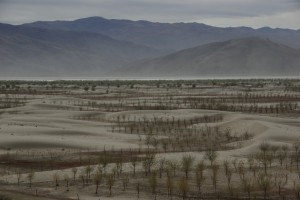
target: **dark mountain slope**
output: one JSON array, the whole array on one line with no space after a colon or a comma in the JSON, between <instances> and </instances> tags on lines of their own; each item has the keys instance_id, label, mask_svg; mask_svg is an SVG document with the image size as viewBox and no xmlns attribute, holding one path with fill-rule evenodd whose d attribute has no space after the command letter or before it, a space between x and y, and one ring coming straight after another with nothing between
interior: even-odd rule
<instances>
[{"instance_id":1,"label":"dark mountain slope","mask_svg":"<svg viewBox=\"0 0 300 200\"><path fill-rule=\"evenodd\" d=\"M138 63L134 65L130 66L121 73L130 76L159 77L194 77L217 76L225 76L229 77L240 76L295 76L300 75L300 51L286 46L274 43L267 39L265 39L250 37L252 38L245 38L213 43L181 51L162 57Z\"/></svg>"},{"instance_id":2,"label":"dark mountain slope","mask_svg":"<svg viewBox=\"0 0 300 200\"><path fill-rule=\"evenodd\" d=\"M108 71L115 70L127 63L143 58L148 58L157 55L155 50L144 46L138 45L128 42L116 40L104 35L93 33L56 30L7 25L8 24L0 24L0 64L1 76L38 76L42 75L49 76L84 76L88 75L97 76L105 75Z\"/></svg>"},{"instance_id":3,"label":"dark mountain slope","mask_svg":"<svg viewBox=\"0 0 300 200\"><path fill-rule=\"evenodd\" d=\"M287 45L296 48L300 48L300 31L298 30L264 28L258 29L254 29L246 27L226 28L220 28L198 23L154 23L146 21L115 20L111 20L100 17L92 17L71 21L36 22L23 25L25 26L38 27L50 29L54 29L78 31L83 31L94 32L104 34L114 38L129 41L136 43L163 50L166 52L172 52L213 42L222 41L244 37L249 37L251 36L268 38L275 42Z\"/></svg>"}]
</instances>

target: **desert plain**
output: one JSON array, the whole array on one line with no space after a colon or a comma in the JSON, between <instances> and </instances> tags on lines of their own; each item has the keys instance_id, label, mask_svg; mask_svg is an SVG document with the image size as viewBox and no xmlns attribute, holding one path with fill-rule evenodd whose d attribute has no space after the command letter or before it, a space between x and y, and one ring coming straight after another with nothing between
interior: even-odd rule
<instances>
[{"instance_id":1,"label":"desert plain","mask_svg":"<svg viewBox=\"0 0 300 200\"><path fill-rule=\"evenodd\" d=\"M208 80L159 80L93 81L0 81L0 199L34 199L70 199L87 200L110 199L291 199L300 199L300 111L299 107L300 95L300 81L296 79L212 79Z\"/></svg>"}]
</instances>

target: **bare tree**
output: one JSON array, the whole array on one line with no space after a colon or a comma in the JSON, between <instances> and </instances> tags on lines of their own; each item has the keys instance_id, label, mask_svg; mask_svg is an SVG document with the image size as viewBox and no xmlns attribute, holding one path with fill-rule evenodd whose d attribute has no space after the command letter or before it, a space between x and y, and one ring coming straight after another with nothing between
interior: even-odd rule
<instances>
[{"instance_id":1,"label":"bare tree","mask_svg":"<svg viewBox=\"0 0 300 200\"><path fill-rule=\"evenodd\" d=\"M278 190L278 195L281 196L281 193L282 189L287 183L285 179L285 177L286 179L285 174L280 173L275 175L276 176L275 179L275 185L277 186Z\"/></svg>"},{"instance_id":2,"label":"bare tree","mask_svg":"<svg viewBox=\"0 0 300 200\"><path fill-rule=\"evenodd\" d=\"M205 180L204 174L203 173L205 169L206 166L205 165L204 161L202 160L198 163L197 164L195 170L196 179L196 183L198 188L199 193L201 194L201 188Z\"/></svg>"},{"instance_id":3,"label":"bare tree","mask_svg":"<svg viewBox=\"0 0 300 200\"><path fill-rule=\"evenodd\" d=\"M268 175L264 173L265 174L259 174L258 177L258 184L259 188L263 190L264 194L264 200L266 200L268 195L268 193L272 187L271 175Z\"/></svg>"},{"instance_id":4,"label":"bare tree","mask_svg":"<svg viewBox=\"0 0 300 200\"><path fill-rule=\"evenodd\" d=\"M57 173L53 174L53 178L55 186L55 190L57 190L57 188L59 185L59 181L60 177L58 173L56 172Z\"/></svg>"},{"instance_id":5,"label":"bare tree","mask_svg":"<svg viewBox=\"0 0 300 200\"><path fill-rule=\"evenodd\" d=\"M190 155L185 155L182 157L181 164L182 169L185 173L186 178L188 178L188 175L191 170L193 166L194 160L195 158Z\"/></svg>"},{"instance_id":6,"label":"bare tree","mask_svg":"<svg viewBox=\"0 0 300 200\"><path fill-rule=\"evenodd\" d=\"M82 183L82 187L86 186L85 185L85 174L83 170L82 170L79 175L80 180L81 178Z\"/></svg>"},{"instance_id":7,"label":"bare tree","mask_svg":"<svg viewBox=\"0 0 300 200\"><path fill-rule=\"evenodd\" d=\"M227 175L229 168L229 161L228 160L224 160L223 163L224 168L225 172L225 175Z\"/></svg>"},{"instance_id":8,"label":"bare tree","mask_svg":"<svg viewBox=\"0 0 300 200\"><path fill-rule=\"evenodd\" d=\"M138 199L140 196L140 182L138 182L136 186L137 193Z\"/></svg>"},{"instance_id":9,"label":"bare tree","mask_svg":"<svg viewBox=\"0 0 300 200\"><path fill-rule=\"evenodd\" d=\"M112 196L112 187L114 186L115 182L115 178L114 174L111 174L107 175L106 183L108 187L110 192L110 196Z\"/></svg>"},{"instance_id":10,"label":"bare tree","mask_svg":"<svg viewBox=\"0 0 300 200\"><path fill-rule=\"evenodd\" d=\"M66 183L66 190L69 191L69 186L70 178L68 174L66 172L64 175L64 180Z\"/></svg>"},{"instance_id":11,"label":"bare tree","mask_svg":"<svg viewBox=\"0 0 300 200\"><path fill-rule=\"evenodd\" d=\"M32 181L35 175L35 174L32 170L31 172L27 174L27 178L29 181L29 186L31 189L32 183Z\"/></svg>"},{"instance_id":12,"label":"bare tree","mask_svg":"<svg viewBox=\"0 0 300 200\"><path fill-rule=\"evenodd\" d=\"M167 165L169 169L173 172L173 176L175 177L176 175L176 171L179 167L179 163L175 160L169 160L168 162L167 160Z\"/></svg>"},{"instance_id":13,"label":"bare tree","mask_svg":"<svg viewBox=\"0 0 300 200\"><path fill-rule=\"evenodd\" d=\"M171 197L172 200L172 198L174 187L174 183L170 175L169 174L167 175L166 184L168 192L168 196Z\"/></svg>"},{"instance_id":14,"label":"bare tree","mask_svg":"<svg viewBox=\"0 0 300 200\"><path fill-rule=\"evenodd\" d=\"M299 142L295 142L294 144L293 142L293 147L295 152L298 153L300 147L300 143Z\"/></svg>"},{"instance_id":15,"label":"bare tree","mask_svg":"<svg viewBox=\"0 0 300 200\"><path fill-rule=\"evenodd\" d=\"M135 176L136 171L136 167L138 163L138 157L136 156L131 156L131 160L130 158L132 169L133 167L133 176Z\"/></svg>"},{"instance_id":16,"label":"bare tree","mask_svg":"<svg viewBox=\"0 0 300 200\"><path fill-rule=\"evenodd\" d=\"M144 171L146 176L150 173L152 168L156 161L155 158L156 155L153 153L147 153L147 154L144 159L142 163L143 165Z\"/></svg>"},{"instance_id":17,"label":"bare tree","mask_svg":"<svg viewBox=\"0 0 300 200\"><path fill-rule=\"evenodd\" d=\"M178 189L183 199L183 200L186 199L187 196L189 191L189 185L187 179L183 178L181 178L178 183L178 185L177 183Z\"/></svg>"},{"instance_id":18,"label":"bare tree","mask_svg":"<svg viewBox=\"0 0 300 200\"><path fill-rule=\"evenodd\" d=\"M232 194L232 188L231 184L232 174L232 170L230 169L228 169L226 177L227 179L229 193Z\"/></svg>"},{"instance_id":19,"label":"bare tree","mask_svg":"<svg viewBox=\"0 0 300 200\"><path fill-rule=\"evenodd\" d=\"M264 142L260 144L259 148L261 152L262 152L264 157L266 156L266 152L270 150L270 145L268 143Z\"/></svg>"},{"instance_id":20,"label":"bare tree","mask_svg":"<svg viewBox=\"0 0 300 200\"><path fill-rule=\"evenodd\" d=\"M125 191L127 188L129 182L129 178L128 174L124 174L126 175L123 175L122 180L123 187L123 191Z\"/></svg>"},{"instance_id":21,"label":"bare tree","mask_svg":"<svg viewBox=\"0 0 300 200\"><path fill-rule=\"evenodd\" d=\"M270 149L272 152L273 157L275 157L278 150L279 150L279 146L275 145L271 145Z\"/></svg>"},{"instance_id":22,"label":"bare tree","mask_svg":"<svg viewBox=\"0 0 300 200\"><path fill-rule=\"evenodd\" d=\"M240 176L240 177L243 181L245 174L245 169L244 164L241 160L238 165L238 172Z\"/></svg>"},{"instance_id":23,"label":"bare tree","mask_svg":"<svg viewBox=\"0 0 300 200\"><path fill-rule=\"evenodd\" d=\"M17 174L17 183L19 187L20 185L20 181L22 177L21 171L19 169L16 174Z\"/></svg>"},{"instance_id":24,"label":"bare tree","mask_svg":"<svg viewBox=\"0 0 300 200\"><path fill-rule=\"evenodd\" d=\"M247 160L248 160L249 171L250 169L253 173L254 178L256 176L256 172L258 168L258 164L255 160L254 157L255 157L254 155L250 155Z\"/></svg>"},{"instance_id":25,"label":"bare tree","mask_svg":"<svg viewBox=\"0 0 300 200\"><path fill-rule=\"evenodd\" d=\"M94 182L96 186L95 194L98 194L98 189L102 181L102 173L98 170L97 170L93 177Z\"/></svg>"},{"instance_id":26,"label":"bare tree","mask_svg":"<svg viewBox=\"0 0 300 200\"><path fill-rule=\"evenodd\" d=\"M248 197L249 200L251 199L251 193L253 189L254 186L253 181L252 179L244 177L242 181L244 190L246 193L247 191Z\"/></svg>"},{"instance_id":27,"label":"bare tree","mask_svg":"<svg viewBox=\"0 0 300 200\"><path fill-rule=\"evenodd\" d=\"M287 157L286 152L285 152L281 150L277 152L277 158L278 158L280 162L280 166L282 166L285 159Z\"/></svg>"},{"instance_id":28,"label":"bare tree","mask_svg":"<svg viewBox=\"0 0 300 200\"><path fill-rule=\"evenodd\" d=\"M207 151L205 154L205 158L209 160L210 161L210 165L212 168L213 163L217 158L217 152L211 149L212 150Z\"/></svg>"},{"instance_id":29,"label":"bare tree","mask_svg":"<svg viewBox=\"0 0 300 200\"><path fill-rule=\"evenodd\" d=\"M196 178L196 182L198 189L198 190L201 195L201 189L203 184L205 180L205 178L203 174L204 173L199 172L201 171L196 170L195 172Z\"/></svg>"},{"instance_id":30,"label":"bare tree","mask_svg":"<svg viewBox=\"0 0 300 200\"><path fill-rule=\"evenodd\" d=\"M155 171L152 171L150 176L149 179L149 183L152 189L152 193L155 194L156 194L157 182L157 176Z\"/></svg>"},{"instance_id":31,"label":"bare tree","mask_svg":"<svg viewBox=\"0 0 300 200\"><path fill-rule=\"evenodd\" d=\"M164 158L160 159L158 162L159 176L161 179L162 177L162 172L164 171L165 167L166 159Z\"/></svg>"},{"instance_id":32,"label":"bare tree","mask_svg":"<svg viewBox=\"0 0 300 200\"><path fill-rule=\"evenodd\" d=\"M78 171L78 170L75 166L73 169L72 167L73 179L74 183L76 180L76 175Z\"/></svg>"},{"instance_id":33,"label":"bare tree","mask_svg":"<svg viewBox=\"0 0 300 200\"><path fill-rule=\"evenodd\" d=\"M300 198L300 184L297 184L293 183L295 184L294 189L296 198L299 200Z\"/></svg>"},{"instance_id":34,"label":"bare tree","mask_svg":"<svg viewBox=\"0 0 300 200\"><path fill-rule=\"evenodd\" d=\"M92 166L89 165L85 167L86 178L86 182L88 185L88 182L91 176L91 173L93 170Z\"/></svg>"},{"instance_id":35,"label":"bare tree","mask_svg":"<svg viewBox=\"0 0 300 200\"><path fill-rule=\"evenodd\" d=\"M212 176L211 176L215 191L217 188L217 182L219 167L219 165L215 164L213 164L212 169Z\"/></svg>"},{"instance_id":36,"label":"bare tree","mask_svg":"<svg viewBox=\"0 0 300 200\"><path fill-rule=\"evenodd\" d=\"M108 164L110 161L109 157L106 155L106 151L104 149L104 153L105 152L103 156L101 156L99 160L102 166L104 174L106 173L106 168Z\"/></svg>"}]
</instances>

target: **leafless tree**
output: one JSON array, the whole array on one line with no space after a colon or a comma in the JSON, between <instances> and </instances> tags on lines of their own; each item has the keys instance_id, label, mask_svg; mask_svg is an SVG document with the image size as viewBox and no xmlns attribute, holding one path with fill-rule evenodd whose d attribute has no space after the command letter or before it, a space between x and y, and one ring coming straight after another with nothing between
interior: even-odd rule
<instances>
[{"instance_id":1,"label":"leafless tree","mask_svg":"<svg viewBox=\"0 0 300 200\"><path fill-rule=\"evenodd\" d=\"M173 173L174 178L176 175L176 171L179 167L179 163L175 160L168 160L167 163L168 168L173 172Z\"/></svg>"},{"instance_id":2,"label":"leafless tree","mask_svg":"<svg viewBox=\"0 0 300 200\"><path fill-rule=\"evenodd\" d=\"M167 175L166 184L168 192L168 196L171 197L172 200L172 198L174 187L174 183L170 175Z\"/></svg>"},{"instance_id":3,"label":"leafless tree","mask_svg":"<svg viewBox=\"0 0 300 200\"><path fill-rule=\"evenodd\" d=\"M164 158L160 159L158 162L159 176L161 179L162 177L162 172L164 171L165 167L166 159Z\"/></svg>"},{"instance_id":4,"label":"leafless tree","mask_svg":"<svg viewBox=\"0 0 300 200\"><path fill-rule=\"evenodd\" d=\"M224 168L225 172L225 175L227 175L229 168L229 161L228 160L224 160L223 163Z\"/></svg>"},{"instance_id":5,"label":"leafless tree","mask_svg":"<svg viewBox=\"0 0 300 200\"><path fill-rule=\"evenodd\" d=\"M251 193L253 189L254 185L253 180L250 178L244 177L242 181L244 190L248 195L248 199L250 200L251 198Z\"/></svg>"},{"instance_id":6,"label":"leafless tree","mask_svg":"<svg viewBox=\"0 0 300 200\"><path fill-rule=\"evenodd\" d=\"M268 192L271 190L273 182L272 184L272 182L270 173L269 175L264 173L263 174L259 174L258 177L258 184L259 188L263 190L264 194L264 200L266 200L268 195Z\"/></svg>"},{"instance_id":7,"label":"leafless tree","mask_svg":"<svg viewBox=\"0 0 300 200\"><path fill-rule=\"evenodd\" d=\"M181 164L182 169L185 173L186 178L188 179L188 175L191 170L193 167L193 165L195 158L190 155L185 155L182 157Z\"/></svg>"},{"instance_id":8,"label":"leafless tree","mask_svg":"<svg viewBox=\"0 0 300 200\"><path fill-rule=\"evenodd\" d=\"M115 178L114 174L111 174L107 175L106 183L108 187L110 192L110 196L112 196L112 187L114 186L115 182Z\"/></svg>"},{"instance_id":9,"label":"leafless tree","mask_svg":"<svg viewBox=\"0 0 300 200\"><path fill-rule=\"evenodd\" d=\"M153 153L147 153L147 154L144 159L142 163L143 165L144 170L146 177L150 172L151 174L151 170L155 163L156 163L155 156L157 156Z\"/></svg>"},{"instance_id":10,"label":"leafless tree","mask_svg":"<svg viewBox=\"0 0 300 200\"><path fill-rule=\"evenodd\" d=\"M76 175L78 171L78 170L75 166L73 169L72 167L73 179L74 183L76 180Z\"/></svg>"},{"instance_id":11,"label":"leafless tree","mask_svg":"<svg viewBox=\"0 0 300 200\"><path fill-rule=\"evenodd\" d=\"M124 174L126 175L123 175L122 180L123 187L123 191L125 191L127 188L129 182L129 178L128 174Z\"/></svg>"},{"instance_id":12,"label":"leafless tree","mask_svg":"<svg viewBox=\"0 0 300 200\"><path fill-rule=\"evenodd\" d=\"M212 150L207 151L205 154L205 158L209 160L210 161L210 165L212 168L213 163L217 158L217 152L211 149Z\"/></svg>"},{"instance_id":13,"label":"leafless tree","mask_svg":"<svg viewBox=\"0 0 300 200\"><path fill-rule=\"evenodd\" d=\"M156 190L158 182L157 184L157 175L155 171L152 171L150 176L149 179L149 183L152 189L152 193L155 194L156 194Z\"/></svg>"},{"instance_id":14,"label":"leafless tree","mask_svg":"<svg viewBox=\"0 0 300 200\"><path fill-rule=\"evenodd\" d=\"M140 196L140 182L138 182L136 186L137 194L138 199Z\"/></svg>"},{"instance_id":15,"label":"leafless tree","mask_svg":"<svg viewBox=\"0 0 300 200\"><path fill-rule=\"evenodd\" d=\"M19 187L20 185L20 181L22 177L22 174L20 170L18 170L16 174L17 174L17 183Z\"/></svg>"},{"instance_id":16,"label":"leafless tree","mask_svg":"<svg viewBox=\"0 0 300 200\"><path fill-rule=\"evenodd\" d=\"M102 173L98 170L97 170L93 177L94 182L96 186L96 190L95 193L98 194L98 189L101 184L102 180Z\"/></svg>"},{"instance_id":17,"label":"leafless tree","mask_svg":"<svg viewBox=\"0 0 300 200\"><path fill-rule=\"evenodd\" d=\"M53 174L53 178L55 186L55 190L57 190L57 188L59 185L59 181L60 177L58 173L57 172Z\"/></svg>"},{"instance_id":18,"label":"leafless tree","mask_svg":"<svg viewBox=\"0 0 300 200\"><path fill-rule=\"evenodd\" d=\"M181 178L178 183L178 185L177 183L178 189L183 199L183 200L186 199L187 196L189 191L189 187L188 180L184 178Z\"/></svg>"},{"instance_id":19,"label":"leafless tree","mask_svg":"<svg viewBox=\"0 0 300 200\"><path fill-rule=\"evenodd\" d=\"M27 178L29 181L29 186L31 189L32 183L32 181L35 175L35 174L32 170L31 172L27 174Z\"/></svg>"},{"instance_id":20,"label":"leafless tree","mask_svg":"<svg viewBox=\"0 0 300 200\"><path fill-rule=\"evenodd\" d=\"M218 177L219 165L215 164L213 164L212 169L212 176L211 176L215 191L217 188L217 181Z\"/></svg>"},{"instance_id":21,"label":"leafless tree","mask_svg":"<svg viewBox=\"0 0 300 200\"><path fill-rule=\"evenodd\" d=\"M133 176L135 176L136 171L136 167L138 164L138 157L136 156L131 156L131 160L130 158L132 169L133 167Z\"/></svg>"}]
</instances>

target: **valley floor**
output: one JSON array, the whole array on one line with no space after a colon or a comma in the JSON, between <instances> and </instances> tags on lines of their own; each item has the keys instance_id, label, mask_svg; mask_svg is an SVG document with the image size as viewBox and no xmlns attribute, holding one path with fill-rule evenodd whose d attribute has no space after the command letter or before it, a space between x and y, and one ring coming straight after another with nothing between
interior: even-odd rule
<instances>
[{"instance_id":1,"label":"valley floor","mask_svg":"<svg viewBox=\"0 0 300 200\"><path fill-rule=\"evenodd\" d=\"M20 82L21 90L3 89L0 96L2 108L0 110L0 194L10 199L74 199L87 200L110 199L159 199L204 198L208 199L227 198L265 198L278 198L283 196L296 199L300 186L298 171L300 136L300 112L298 105L300 98L299 92L287 90L271 81L261 80L251 80L253 85L264 81L264 87L246 86L224 87L225 79L213 84L191 80L183 84L179 81L164 82L159 85L154 81L144 81L132 84L125 81L104 86L93 82L94 86L78 86L72 82L61 84L60 87L50 89L40 85ZM263 186L262 181L266 181L269 186ZM98 184L98 194L94 193ZM299 81L291 82L297 86Z\"/></svg>"}]
</instances>

